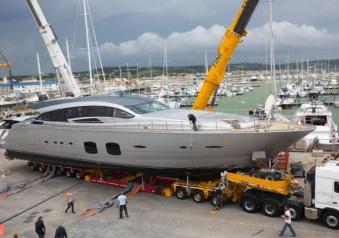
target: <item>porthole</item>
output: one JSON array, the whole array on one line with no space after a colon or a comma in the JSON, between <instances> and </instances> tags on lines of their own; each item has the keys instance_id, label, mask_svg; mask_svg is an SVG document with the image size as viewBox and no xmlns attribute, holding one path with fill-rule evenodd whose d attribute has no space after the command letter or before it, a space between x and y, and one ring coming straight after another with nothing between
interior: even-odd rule
<instances>
[{"instance_id":1,"label":"porthole","mask_svg":"<svg viewBox=\"0 0 339 238\"><path fill-rule=\"evenodd\" d=\"M55 141L52 143L56 144L59 142Z\"/></svg>"},{"instance_id":2,"label":"porthole","mask_svg":"<svg viewBox=\"0 0 339 238\"><path fill-rule=\"evenodd\" d=\"M143 148L141 149L146 148L146 146L140 145L136 145L132 147L139 148Z\"/></svg>"},{"instance_id":3,"label":"porthole","mask_svg":"<svg viewBox=\"0 0 339 238\"><path fill-rule=\"evenodd\" d=\"M48 143L48 141L45 141L45 143Z\"/></svg>"},{"instance_id":4,"label":"porthole","mask_svg":"<svg viewBox=\"0 0 339 238\"><path fill-rule=\"evenodd\" d=\"M218 148L222 148L222 146L205 146L205 148L211 149Z\"/></svg>"},{"instance_id":5,"label":"porthole","mask_svg":"<svg viewBox=\"0 0 339 238\"><path fill-rule=\"evenodd\" d=\"M180 146L180 149L187 149L187 146Z\"/></svg>"},{"instance_id":6,"label":"porthole","mask_svg":"<svg viewBox=\"0 0 339 238\"><path fill-rule=\"evenodd\" d=\"M121 155L121 152L120 145L116 143L106 143L106 149L108 154L115 155Z\"/></svg>"},{"instance_id":7,"label":"porthole","mask_svg":"<svg viewBox=\"0 0 339 238\"><path fill-rule=\"evenodd\" d=\"M97 154L98 152L96 143L92 142L84 142L85 151L90 154Z\"/></svg>"},{"instance_id":8,"label":"porthole","mask_svg":"<svg viewBox=\"0 0 339 238\"><path fill-rule=\"evenodd\" d=\"M64 144L64 142L60 142L60 144Z\"/></svg>"},{"instance_id":9,"label":"porthole","mask_svg":"<svg viewBox=\"0 0 339 238\"><path fill-rule=\"evenodd\" d=\"M73 142L69 142L69 145L73 145Z\"/></svg>"}]
</instances>

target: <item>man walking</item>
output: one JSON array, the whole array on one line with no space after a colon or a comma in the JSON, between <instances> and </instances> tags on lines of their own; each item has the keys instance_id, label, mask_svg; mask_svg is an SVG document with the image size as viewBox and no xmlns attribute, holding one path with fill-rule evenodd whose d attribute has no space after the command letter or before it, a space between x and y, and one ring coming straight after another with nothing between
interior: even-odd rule
<instances>
[{"instance_id":1,"label":"man walking","mask_svg":"<svg viewBox=\"0 0 339 238\"><path fill-rule=\"evenodd\" d=\"M37 222L35 224L35 230L38 235L38 238L44 238L45 236L46 231L45 226L43 221L43 217L41 216L39 216Z\"/></svg>"},{"instance_id":2,"label":"man walking","mask_svg":"<svg viewBox=\"0 0 339 238\"><path fill-rule=\"evenodd\" d=\"M58 228L56 230L55 234L55 238L67 238L67 234L65 228L62 226L58 226Z\"/></svg>"},{"instance_id":3,"label":"man walking","mask_svg":"<svg viewBox=\"0 0 339 238\"><path fill-rule=\"evenodd\" d=\"M127 198L123 193L122 191L117 199L118 203L117 204L119 207L119 211L120 217L118 218L122 219L123 217L123 209L125 212L125 214L128 219L129 216L127 210Z\"/></svg>"},{"instance_id":4,"label":"man walking","mask_svg":"<svg viewBox=\"0 0 339 238\"><path fill-rule=\"evenodd\" d=\"M65 211L66 214L69 208L73 209L72 210L72 213L75 214L74 207L74 202L75 202L72 192L68 192L67 191L66 196L67 207Z\"/></svg>"},{"instance_id":5,"label":"man walking","mask_svg":"<svg viewBox=\"0 0 339 238\"><path fill-rule=\"evenodd\" d=\"M291 214L290 210L288 206L285 206L284 210L285 210L283 217L284 219L284 224L282 230L281 230L279 235L280 237L284 236L284 234L286 230L287 226L289 228L292 234L292 237L296 237L296 234L291 224Z\"/></svg>"}]
</instances>

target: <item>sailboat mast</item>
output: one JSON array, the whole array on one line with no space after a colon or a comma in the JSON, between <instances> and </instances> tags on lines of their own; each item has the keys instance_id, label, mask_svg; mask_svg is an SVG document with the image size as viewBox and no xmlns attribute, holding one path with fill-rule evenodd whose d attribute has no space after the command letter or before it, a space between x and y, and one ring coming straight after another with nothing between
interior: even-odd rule
<instances>
[{"instance_id":1,"label":"sailboat mast","mask_svg":"<svg viewBox=\"0 0 339 238\"><path fill-rule=\"evenodd\" d=\"M207 75L209 70L208 63L207 54L206 50L204 55L205 59L205 74Z\"/></svg>"},{"instance_id":2,"label":"sailboat mast","mask_svg":"<svg viewBox=\"0 0 339 238\"><path fill-rule=\"evenodd\" d=\"M119 79L122 80L122 72L120 64L119 67Z\"/></svg>"},{"instance_id":3,"label":"sailboat mast","mask_svg":"<svg viewBox=\"0 0 339 238\"><path fill-rule=\"evenodd\" d=\"M67 59L70 69L71 73L72 71L71 60L70 56L69 43L67 37L66 39L66 47Z\"/></svg>"},{"instance_id":4,"label":"sailboat mast","mask_svg":"<svg viewBox=\"0 0 339 238\"><path fill-rule=\"evenodd\" d=\"M88 62L89 71L90 87L90 92L92 96L93 94L93 79L92 70L91 53L90 46L89 35L89 31L87 15L87 11L86 0L83 0L84 16L85 21L86 39L87 46Z\"/></svg>"},{"instance_id":5,"label":"sailboat mast","mask_svg":"<svg viewBox=\"0 0 339 238\"><path fill-rule=\"evenodd\" d=\"M37 59L38 73L40 85L40 92L42 92L42 74L41 70L40 61L39 53L36 54Z\"/></svg>"},{"instance_id":6,"label":"sailboat mast","mask_svg":"<svg viewBox=\"0 0 339 238\"><path fill-rule=\"evenodd\" d=\"M150 76L152 79L152 73L153 75L152 70L152 61L150 55L149 58L149 64Z\"/></svg>"},{"instance_id":7,"label":"sailboat mast","mask_svg":"<svg viewBox=\"0 0 339 238\"><path fill-rule=\"evenodd\" d=\"M140 95L140 84L139 71L139 67L138 62L136 66L137 81L138 91L138 95Z\"/></svg>"},{"instance_id":8,"label":"sailboat mast","mask_svg":"<svg viewBox=\"0 0 339 238\"><path fill-rule=\"evenodd\" d=\"M273 81L273 85L272 90L273 90L273 94L276 98L277 94L276 75L275 62L274 48L273 33L273 26L272 7L272 0L269 0L269 37L270 55L270 59L271 73L271 77Z\"/></svg>"},{"instance_id":9,"label":"sailboat mast","mask_svg":"<svg viewBox=\"0 0 339 238\"><path fill-rule=\"evenodd\" d=\"M98 44L96 35L93 21L90 7L88 3L87 4L88 12L90 20L92 32L94 40L94 42L96 46L96 50L98 57L101 70L102 75L103 77L104 83L104 87L107 88L106 77L104 70L104 69ZM100 76L99 78L99 83L100 81Z\"/></svg>"}]
</instances>

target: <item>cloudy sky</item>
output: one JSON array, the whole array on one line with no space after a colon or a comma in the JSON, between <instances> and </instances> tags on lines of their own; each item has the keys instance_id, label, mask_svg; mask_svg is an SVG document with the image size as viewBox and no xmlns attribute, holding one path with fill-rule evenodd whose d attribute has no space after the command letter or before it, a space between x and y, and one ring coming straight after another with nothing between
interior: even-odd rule
<instances>
[{"instance_id":1,"label":"cloudy sky","mask_svg":"<svg viewBox=\"0 0 339 238\"><path fill-rule=\"evenodd\" d=\"M166 40L168 51L168 62L169 66L182 65L193 65L204 64L204 52L207 51L209 62L213 61L215 50L226 28L231 22L242 0L110 0L88 0L94 23L98 42L103 59L103 64L107 66L120 65L137 65L147 65L150 57L154 65L162 65L164 41ZM287 55L293 60L325 58L339 58L339 0L274 0L273 5L274 30L277 61L284 62ZM35 55L38 51L41 57L43 72L49 72L53 71L46 49L32 17L24 0L0 0L0 49L14 65L14 74L35 74L37 70ZM65 49L65 38L68 38L71 46L73 69L78 70L86 69L85 40L83 14L81 10L81 0L38 0L48 20L53 26L62 48ZM262 0L248 27L249 34L237 50L232 62L265 62L267 39L267 1Z\"/></svg>"}]
</instances>

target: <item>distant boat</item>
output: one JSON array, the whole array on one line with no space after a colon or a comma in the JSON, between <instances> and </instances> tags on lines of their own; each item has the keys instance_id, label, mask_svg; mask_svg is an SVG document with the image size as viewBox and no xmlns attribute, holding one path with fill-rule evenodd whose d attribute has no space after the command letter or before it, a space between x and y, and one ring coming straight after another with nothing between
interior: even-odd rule
<instances>
[{"instance_id":1,"label":"distant boat","mask_svg":"<svg viewBox=\"0 0 339 238\"><path fill-rule=\"evenodd\" d=\"M326 106L321 103L317 102L309 103L302 104L299 110L295 113L296 119L298 124L311 125L315 126L316 129L311 133L307 135L295 144L297 148L306 150L317 140L320 147L327 147L337 144L338 133L338 129L332 117L332 113Z\"/></svg>"}]
</instances>

